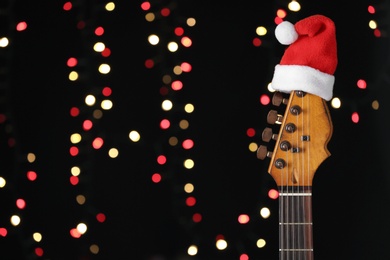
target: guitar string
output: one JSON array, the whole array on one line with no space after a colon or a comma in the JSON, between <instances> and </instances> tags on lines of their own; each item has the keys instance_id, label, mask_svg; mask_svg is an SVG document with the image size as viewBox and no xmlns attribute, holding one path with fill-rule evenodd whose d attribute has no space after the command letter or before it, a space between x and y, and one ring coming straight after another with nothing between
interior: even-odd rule
<instances>
[{"instance_id":1,"label":"guitar string","mask_svg":"<svg viewBox=\"0 0 390 260\"><path fill-rule=\"evenodd\" d=\"M307 152L307 184L309 184L310 184L310 161L309 161L311 157L310 156L310 146L311 148L310 142L311 140L308 141L306 146ZM307 227L310 231L308 234L308 242L307 244L309 249L313 250L313 246L312 243L313 241L311 235L312 237L312 226L309 226L313 224L311 224ZM311 134L310 129L310 117L307 117L307 127L308 133L306 134L310 137ZM312 221L311 212L311 208L310 208L309 208L307 212L311 214L306 217L311 223ZM307 199L309 200L310 204L307 204L308 207L311 207L311 200L311 196L312 188L310 188L310 196ZM308 103L307 106L309 110L310 103L308 99ZM310 99L313 96L309 96ZM313 254L314 253L310 253L309 255ZM310 187L311 185L310 186L308 185Z\"/></svg>"},{"instance_id":2,"label":"guitar string","mask_svg":"<svg viewBox=\"0 0 390 260\"><path fill-rule=\"evenodd\" d=\"M306 98L302 97L301 105L302 109L302 132L300 136L304 136L308 128L304 126L306 121L304 120L307 114L308 106L309 105L305 106L304 101L309 99L310 97L309 95L305 95L307 96ZM301 173L302 175L300 179L304 180L305 173L304 170L304 162L307 161L304 157L305 155L304 149L306 148L304 143L302 140L302 153ZM304 199L305 201L305 196L301 196L299 200L302 200L302 218L299 218L303 220L305 219L303 216L304 216L306 211L305 206ZM304 231L306 227L307 226L303 225L301 226L301 230L303 237L303 242L304 246L306 241L305 242L306 236L304 235ZM305 187L304 186L305 182L303 180L302 189L302 193L306 192L304 191ZM303 248L303 245L300 245L300 248ZM304 254L305 258L306 260L306 254ZM304 223L306 222L304 221L300 221Z\"/></svg>"}]
</instances>

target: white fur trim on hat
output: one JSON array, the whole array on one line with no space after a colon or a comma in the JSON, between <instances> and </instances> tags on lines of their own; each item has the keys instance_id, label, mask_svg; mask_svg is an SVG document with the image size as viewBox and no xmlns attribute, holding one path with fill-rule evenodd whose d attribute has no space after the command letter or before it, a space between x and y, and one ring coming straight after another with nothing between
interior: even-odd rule
<instances>
[{"instance_id":1,"label":"white fur trim on hat","mask_svg":"<svg viewBox=\"0 0 390 260\"><path fill-rule=\"evenodd\" d=\"M280 43L284 45L289 45L296 41L298 38L298 34L294 26L291 22L287 21L284 21L278 25L275 29L275 36Z\"/></svg>"},{"instance_id":2,"label":"white fur trim on hat","mask_svg":"<svg viewBox=\"0 0 390 260\"><path fill-rule=\"evenodd\" d=\"M335 79L334 76L320 71L311 67L302 65L282 65L279 64L275 66L273 78L271 84L271 86L274 90L282 92L289 93L293 90L299 90L319 96L328 101L332 98L333 94L333 87Z\"/></svg>"}]
</instances>

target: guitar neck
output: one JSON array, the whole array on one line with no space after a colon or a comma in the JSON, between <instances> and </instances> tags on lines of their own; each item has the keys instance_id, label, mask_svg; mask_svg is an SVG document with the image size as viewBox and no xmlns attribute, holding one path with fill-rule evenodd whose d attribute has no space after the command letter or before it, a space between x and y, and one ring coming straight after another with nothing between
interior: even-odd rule
<instances>
[{"instance_id":1,"label":"guitar neck","mask_svg":"<svg viewBox=\"0 0 390 260\"><path fill-rule=\"evenodd\" d=\"M311 186L280 186L279 189L279 259L283 260L300 259L298 260L314 260L313 250L312 227L312 199Z\"/></svg>"}]
</instances>

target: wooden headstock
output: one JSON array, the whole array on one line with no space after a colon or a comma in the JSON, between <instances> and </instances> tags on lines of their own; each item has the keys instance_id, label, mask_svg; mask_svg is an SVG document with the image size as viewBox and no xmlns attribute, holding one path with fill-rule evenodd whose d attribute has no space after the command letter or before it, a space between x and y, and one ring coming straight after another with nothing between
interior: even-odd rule
<instances>
[{"instance_id":1,"label":"wooden headstock","mask_svg":"<svg viewBox=\"0 0 390 260\"><path fill-rule=\"evenodd\" d=\"M312 181L315 173L320 164L330 155L327 146L333 131L333 127L329 111L325 100L318 96L300 91L291 91L289 99L284 99L282 93L276 92L271 102L276 106L287 105L283 116L275 110L271 110L268 114L267 119L268 124L280 124L280 132L276 134L272 132L272 128L268 127L264 129L262 136L264 142L276 141L273 152L270 152L265 145L260 145L257 151L257 158L262 159L267 157L271 158L270 164L268 170L278 186L312 186Z\"/></svg>"}]
</instances>

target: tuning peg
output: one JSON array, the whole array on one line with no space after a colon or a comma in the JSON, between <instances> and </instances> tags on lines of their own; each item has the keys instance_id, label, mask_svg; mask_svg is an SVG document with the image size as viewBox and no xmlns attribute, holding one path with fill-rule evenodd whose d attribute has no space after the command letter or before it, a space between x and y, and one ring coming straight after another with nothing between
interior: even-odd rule
<instances>
[{"instance_id":1,"label":"tuning peg","mask_svg":"<svg viewBox=\"0 0 390 260\"><path fill-rule=\"evenodd\" d=\"M261 160L265 159L267 157L272 157L272 152L268 151L266 146L262 145L260 145L257 150L257 158Z\"/></svg>"},{"instance_id":2,"label":"tuning peg","mask_svg":"<svg viewBox=\"0 0 390 260\"><path fill-rule=\"evenodd\" d=\"M284 98L282 93L278 92L275 92L272 99L272 104L276 106L280 106L281 103L286 104L284 105L288 104L288 99Z\"/></svg>"},{"instance_id":3,"label":"tuning peg","mask_svg":"<svg viewBox=\"0 0 390 260\"><path fill-rule=\"evenodd\" d=\"M262 140L266 142L269 142L271 139L276 140L278 136L277 134L273 134L272 131L272 129L268 127L267 127L263 130L262 135Z\"/></svg>"},{"instance_id":4,"label":"tuning peg","mask_svg":"<svg viewBox=\"0 0 390 260\"><path fill-rule=\"evenodd\" d=\"M270 110L267 116L267 121L269 124L273 124L278 123L276 124L281 124L283 120L283 116L277 113L278 112L274 110Z\"/></svg>"}]
</instances>

